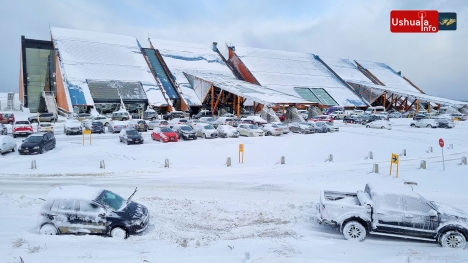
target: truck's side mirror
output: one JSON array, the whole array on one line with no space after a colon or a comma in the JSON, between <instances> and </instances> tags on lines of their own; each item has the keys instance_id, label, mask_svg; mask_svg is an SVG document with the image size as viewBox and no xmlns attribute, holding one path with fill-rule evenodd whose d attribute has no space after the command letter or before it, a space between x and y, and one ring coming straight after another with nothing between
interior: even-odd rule
<instances>
[{"instance_id":1,"label":"truck's side mirror","mask_svg":"<svg viewBox=\"0 0 468 263\"><path fill-rule=\"evenodd\" d=\"M429 215L432 217L434 217L438 215L437 211L436 211L433 209L432 208L429 212Z\"/></svg>"}]
</instances>

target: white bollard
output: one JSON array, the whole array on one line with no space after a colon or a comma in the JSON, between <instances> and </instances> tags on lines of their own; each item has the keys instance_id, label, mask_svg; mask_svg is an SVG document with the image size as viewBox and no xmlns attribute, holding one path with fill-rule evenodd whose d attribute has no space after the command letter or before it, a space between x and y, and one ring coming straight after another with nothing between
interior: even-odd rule
<instances>
[{"instance_id":1,"label":"white bollard","mask_svg":"<svg viewBox=\"0 0 468 263\"><path fill-rule=\"evenodd\" d=\"M228 168L229 167L231 166L231 158L229 157L228 156L226 164Z\"/></svg>"},{"instance_id":2,"label":"white bollard","mask_svg":"<svg viewBox=\"0 0 468 263\"><path fill-rule=\"evenodd\" d=\"M433 151L433 148L431 147L429 147L427 152L430 153L434 152Z\"/></svg>"},{"instance_id":3,"label":"white bollard","mask_svg":"<svg viewBox=\"0 0 468 263\"><path fill-rule=\"evenodd\" d=\"M379 173L379 168L378 164L373 164L372 173Z\"/></svg>"},{"instance_id":4,"label":"white bollard","mask_svg":"<svg viewBox=\"0 0 468 263\"><path fill-rule=\"evenodd\" d=\"M285 158L283 155L281 158L281 164L285 164Z\"/></svg>"},{"instance_id":5,"label":"white bollard","mask_svg":"<svg viewBox=\"0 0 468 263\"><path fill-rule=\"evenodd\" d=\"M105 169L105 164L104 160L101 160L100 163L100 169Z\"/></svg>"},{"instance_id":6,"label":"white bollard","mask_svg":"<svg viewBox=\"0 0 468 263\"><path fill-rule=\"evenodd\" d=\"M169 168L169 160L167 159L165 159L165 163L164 167L167 168Z\"/></svg>"},{"instance_id":7,"label":"white bollard","mask_svg":"<svg viewBox=\"0 0 468 263\"><path fill-rule=\"evenodd\" d=\"M402 154L404 156L406 156L406 149L403 149Z\"/></svg>"},{"instance_id":8,"label":"white bollard","mask_svg":"<svg viewBox=\"0 0 468 263\"><path fill-rule=\"evenodd\" d=\"M449 149L453 149L453 144L449 144L448 150Z\"/></svg>"},{"instance_id":9,"label":"white bollard","mask_svg":"<svg viewBox=\"0 0 468 263\"><path fill-rule=\"evenodd\" d=\"M461 162L463 165L467 165L467 157L463 156L461 160Z\"/></svg>"},{"instance_id":10,"label":"white bollard","mask_svg":"<svg viewBox=\"0 0 468 263\"><path fill-rule=\"evenodd\" d=\"M426 169L426 161L425 160L421 160L420 167L422 169Z\"/></svg>"},{"instance_id":11,"label":"white bollard","mask_svg":"<svg viewBox=\"0 0 468 263\"><path fill-rule=\"evenodd\" d=\"M37 168L36 164L36 160L32 160L31 163L31 169L36 169Z\"/></svg>"},{"instance_id":12,"label":"white bollard","mask_svg":"<svg viewBox=\"0 0 468 263\"><path fill-rule=\"evenodd\" d=\"M328 160L330 162L334 161L333 160L333 156L334 155L330 154Z\"/></svg>"},{"instance_id":13,"label":"white bollard","mask_svg":"<svg viewBox=\"0 0 468 263\"><path fill-rule=\"evenodd\" d=\"M373 153L371 150L369 153L369 157L368 155L369 159L373 159Z\"/></svg>"}]
</instances>

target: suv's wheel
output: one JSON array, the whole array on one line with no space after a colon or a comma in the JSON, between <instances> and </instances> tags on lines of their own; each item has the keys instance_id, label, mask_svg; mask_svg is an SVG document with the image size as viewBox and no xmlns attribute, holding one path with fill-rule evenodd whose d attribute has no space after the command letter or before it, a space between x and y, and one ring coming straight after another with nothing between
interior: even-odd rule
<instances>
[{"instance_id":1,"label":"suv's wheel","mask_svg":"<svg viewBox=\"0 0 468 263\"><path fill-rule=\"evenodd\" d=\"M108 126L109 124L107 121L104 125L104 126Z\"/></svg>"},{"instance_id":2,"label":"suv's wheel","mask_svg":"<svg viewBox=\"0 0 468 263\"><path fill-rule=\"evenodd\" d=\"M266 136L271 136L272 134L269 130L266 134Z\"/></svg>"},{"instance_id":3,"label":"suv's wheel","mask_svg":"<svg viewBox=\"0 0 468 263\"><path fill-rule=\"evenodd\" d=\"M451 230L446 232L439 238L439 242L442 247L455 248L464 249L466 245L466 239L464 235L458 231L454 230Z\"/></svg>"},{"instance_id":4,"label":"suv's wheel","mask_svg":"<svg viewBox=\"0 0 468 263\"><path fill-rule=\"evenodd\" d=\"M362 224L356 221L348 221L343 228L343 233L344 237L348 240L355 241L360 241L360 242L364 240L366 236L366 230Z\"/></svg>"},{"instance_id":5,"label":"suv's wheel","mask_svg":"<svg viewBox=\"0 0 468 263\"><path fill-rule=\"evenodd\" d=\"M128 119L126 118L122 118L122 121L126 121Z\"/></svg>"},{"instance_id":6,"label":"suv's wheel","mask_svg":"<svg viewBox=\"0 0 468 263\"><path fill-rule=\"evenodd\" d=\"M369 124L368 126L367 124L366 128L370 128Z\"/></svg>"},{"instance_id":7,"label":"suv's wheel","mask_svg":"<svg viewBox=\"0 0 468 263\"><path fill-rule=\"evenodd\" d=\"M385 129L384 125L383 127L382 125L381 129Z\"/></svg>"},{"instance_id":8,"label":"suv's wheel","mask_svg":"<svg viewBox=\"0 0 468 263\"><path fill-rule=\"evenodd\" d=\"M415 124L413 123L409 126L414 127L415 127Z\"/></svg>"},{"instance_id":9,"label":"suv's wheel","mask_svg":"<svg viewBox=\"0 0 468 263\"><path fill-rule=\"evenodd\" d=\"M44 224L40 229L40 234L45 235L54 235L58 234L57 228L50 224Z\"/></svg>"},{"instance_id":10,"label":"suv's wheel","mask_svg":"<svg viewBox=\"0 0 468 263\"><path fill-rule=\"evenodd\" d=\"M126 239L127 237L127 231L124 229L120 227L116 227L111 230L110 236L117 239Z\"/></svg>"},{"instance_id":11,"label":"suv's wheel","mask_svg":"<svg viewBox=\"0 0 468 263\"><path fill-rule=\"evenodd\" d=\"M425 127L429 128L432 128L432 125L429 124Z\"/></svg>"}]
</instances>

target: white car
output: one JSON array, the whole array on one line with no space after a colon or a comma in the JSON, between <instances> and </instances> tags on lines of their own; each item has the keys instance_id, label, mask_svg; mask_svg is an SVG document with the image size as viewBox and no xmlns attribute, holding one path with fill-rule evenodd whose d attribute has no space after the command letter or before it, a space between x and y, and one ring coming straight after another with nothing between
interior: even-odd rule
<instances>
[{"instance_id":1,"label":"white car","mask_svg":"<svg viewBox=\"0 0 468 263\"><path fill-rule=\"evenodd\" d=\"M165 120L152 120L154 121L149 121L148 124L148 128L149 130L153 130L156 127L169 127L169 122Z\"/></svg>"},{"instance_id":2,"label":"white car","mask_svg":"<svg viewBox=\"0 0 468 263\"><path fill-rule=\"evenodd\" d=\"M284 134L286 134L290 132L290 131L289 127L285 124L281 122L271 122L271 124L274 124L280 127L281 129L282 127L283 133Z\"/></svg>"},{"instance_id":3,"label":"white car","mask_svg":"<svg viewBox=\"0 0 468 263\"><path fill-rule=\"evenodd\" d=\"M241 135L252 137L259 136L263 136L264 134L263 130L260 129L257 125L251 124L240 124L237 129Z\"/></svg>"},{"instance_id":4,"label":"white car","mask_svg":"<svg viewBox=\"0 0 468 263\"><path fill-rule=\"evenodd\" d=\"M218 125L229 125L234 121L234 117L220 117L214 122Z\"/></svg>"},{"instance_id":5,"label":"white car","mask_svg":"<svg viewBox=\"0 0 468 263\"><path fill-rule=\"evenodd\" d=\"M69 119L68 121L67 119L64 125L64 132L66 135L75 134L81 134L82 132L82 123L78 120Z\"/></svg>"},{"instance_id":6,"label":"white car","mask_svg":"<svg viewBox=\"0 0 468 263\"><path fill-rule=\"evenodd\" d=\"M413 122L411 122L410 126L413 127L421 128L422 127L432 128L436 128L440 125L439 124L436 119L421 119Z\"/></svg>"},{"instance_id":7,"label":"white car","mask_svg":"<svg viewBox=\"0 0 468 263\"><path fill-rule=\"evenodd\" d=\"M235 138L239 137L239 133L236 128L229 125L218 125L217 130L220 138L229 138L227 137Z\"/></svg>"},{"instance_id":8,"label":"white car","mask_svg":"<svg viewBox=\"0 0 468 263\"><path fill-rule=\"evenodd\" d=\"M211 117L200 117L199 120L201 122L213 125L216 128L218 124L215 118Z\"/></svg>"},{"instance_id":9,"label":"white car","mask_svg":"<svg viewBox=\"0 0 468 263\"><path fill-rule=\"evenodd\" d=\"M262 128L266 136L275 135L275 136L279 136L283 134L283 129L277 125L275 124L265 124Z\"/></svg>"},{"instance_id":10,"label":"white car","mask_svg":"<svg viewBox=\"0 0 468 263\"><path fill-rule=\"evenodd\" d=\"M104 126L108 126L111 121L111 119L105 116L100 115L100 116L93 117L92 122L101 122Z\"/></svg>"},{"instance_id":11,"label":"white car","mask_svg":"<svg viewBox=\"0 0 468 263\"><path fill-rule=\"evenodd\" d=\"M206 124L202 125L200 124L196 126L194 128L198 137L204 137L205 139L210 138L217 138L218 136L218 131L210 124Z\"/></svg>"},{"instance_id":12,"label":"white car","mask_svg":"<svg viewBox=\"0 0 468 263\"><path fill-rule=\"evenodd\" d=\"M128 127L128 121L116 121L114 120L110 122L108 126L108 132L115 133L119 132L123 129Z\"/></svg>"},{"instance_id":13,"label":"white car","mask_svg":"<svg viewBox=\"0 0 468 263\"><path fill-rule=\"evenodd\" d=\"M0 136L0 154L2 155L9 151L15 152L17 148L16 142L15 141L11 136L1 135Z\"/></svg>"},{"instance_id":14,"label":"white car","mask_svg":"<svg viewBox=\"0 0 468 263\"><path fill-rule=\"evenodd\" d=\"M169 121L169 127L171 128L175 125L186 125L188 121L188 119L182 118L174 118Z\"/></svg>"},{"instance_id":15,"label":"white car","mask_svg":"<svg viewBox=\"0 0 468 263\"><path fill-rule=\"evenodd\" d=\"M49 122L40 122L37 126L37 132L54 132L54 124L53 124Z\"/></svg>"},{"instance_id":16,"label":"white car","mask_svg":"<svg viewBox=\"0 0 468 263\"><path fill-rule=\"evenodd\" d=\"M392 129L392 125L391 125L390 121L386 120L376 120L371 122L370 122L366 124L366 128L386 129L390 130Z\"/></svg>"},{"instance_id":17,"label":"white car","mask_svg":"<svg viewBox=\"0 0 468 263\"><path fill-rule=\"evenodd\" d=\"M339 131L339 127L337 127L334 123L330 122L327 122L323 121L325 122L321 122L319 123L323 123L327 129L328 132L335 132Z\"/></svg>"},{"instance_id":18,"label":"white car","mask_svg":"<svg viewBox=\"0 0 468 263\"><path fill-rule=\"evenodd\" d=\"M268 124L266 123L268 122L259 116L248 116L244 118L241 119L244 120L248 120L252 121L257 125L261 125Z\"/></svg>"}]
</instances>

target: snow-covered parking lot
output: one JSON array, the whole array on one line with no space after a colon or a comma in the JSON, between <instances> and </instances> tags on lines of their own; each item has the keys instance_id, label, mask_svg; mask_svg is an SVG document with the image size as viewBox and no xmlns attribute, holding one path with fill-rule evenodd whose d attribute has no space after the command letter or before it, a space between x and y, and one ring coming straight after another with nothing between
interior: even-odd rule
<instances>
[{"instance_id":1,"label":"snow-covered parking lot","mask_svg":"<svg viewBox=\"0 0 468 263\"><path fill-rule=\"evenodd\" d=\"M41 155L21 156L16 153L8 153L0 157L0 259L4 262L20 262L20 257L27 262L279 262L468 262L466 250L443 249L436 243L384 237L368 236L364 242L354 243L345 240L339 230L316 223L315 208L321 190L361 191L367 182L401 184L405 181L418 182L414 189L427 198L452 205L468 211L468 166L460 165L462 156L468 156L468 123L462 122L453 129L410 128L410 119L393 119L393 130L367 129L361 125L340 125L340 132L323 134L289 134L278 137L244 137L232 139L202 139L172 143L152 142L149 132L143 133L145 140L144 145L127 145L120 143L117 134L92 134L92 144L87 140L82 146L82 136L65 136L58 122L56 130L57 148ZM138 186L134 200L147 206L152 216L149 228L141 234L122 241L96 236L42 236L37 233L36 220L39 209L47 193L57 185L81 184L109 189L127 198ZM408 156L400 156L399 179L388 175L391 153L401 154L405 148ZM441 149L438 145L439 137L445 140L445 172L442 167ZM245 160L243 164L238 163L238 146L241 142L245 147ZM373 164L379 164L380 173L371 173ZM427 170L419 169L421 160L427 160ZM232 167L225 166L227 157L232 157ZM36 160L37 169L31 170L31 160ZM328 155L333 153L333 162L327 162ZM170 167L164 168L165 159L169 159ZM281 155L285 157L286 164L280 164ZM100 168L100 160L105 161L105 169ZM368 158L369 151L373 151L373 159ZM25 138L17 137L18 144Z\"/></svg>"}]
</instances>

